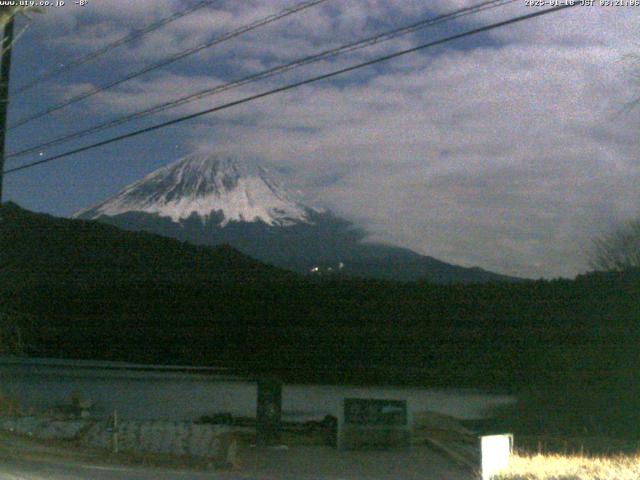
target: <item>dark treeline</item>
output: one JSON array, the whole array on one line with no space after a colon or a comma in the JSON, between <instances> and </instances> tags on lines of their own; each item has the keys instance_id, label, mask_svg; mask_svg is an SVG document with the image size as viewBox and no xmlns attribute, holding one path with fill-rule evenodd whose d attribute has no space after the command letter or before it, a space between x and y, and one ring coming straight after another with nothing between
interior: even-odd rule
<instances>
[{"instance_id":1,"label":"dark treeline","mask_svg":"<svg viewBox=\"0 0 640 480\"><path fill-rule=\"evenodd\" d=\"M478 387L531 392L531 398L546 397L546 402L579 416L575 424L598 423L595 404L605 409L615 399L635 411L640 332L640 272L594 273L571 280L537 281L467 285L434 285L426 283L398 283L336 277L303 277L257 263L228 247L202 248L151 235L125 232L97 223L59 219L30 213L8 204L0 212L0 310L19 313L23 337L31 354L41 356L225 366L250 374L269 371L290 382L330 382L408 384L431 386ZM593 399L586 413L567 406L566 396L578 404L585 397ZM534 421L540 423L555 417L547 413ZM528 410L527 418L538 418Z\"/></svg>"},{"instance_id":2,"label":"dark treeline","mask_svg":"<svg viewBox=\"0 0 640 480\"><path fill-rule=\"evenodd\" d=\"M615 356L638 340L640 330L638 285L635 280L621 276L615 278L594 276L574 281L539 282L466 286L462 287L421 284L387 284L357 280L325 280L311 283L298 278L287 281L125 284L38 283L4 285L3 304L31 316L33 324L29 329L32 347L42 354L169 363L228 364L289 370L285 373L300 379L314 374L312 366L354 368L358 377L376 376L376 368L392 368L397 372L393 382L427 381L445 384L494 386L523 385L555 375L557 367L571 368L573 376L591 377L616 367ZM578 365L575 356L585 356Z\"/></svg>"}]
</instances>

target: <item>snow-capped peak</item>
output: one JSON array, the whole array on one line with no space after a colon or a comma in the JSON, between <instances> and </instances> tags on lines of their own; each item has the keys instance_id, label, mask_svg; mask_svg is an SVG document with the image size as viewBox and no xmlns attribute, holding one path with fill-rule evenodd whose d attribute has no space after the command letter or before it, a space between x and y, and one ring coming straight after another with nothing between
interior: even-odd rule
<instances>
[{"instance_id":1,"label":"snow-capped peak","mask_svg":"<svg viewBox=\"0 0 640 480\"><path fill-rule=\"evenodd\" d=\"M73 217L94 219L103 216L114 216L129 212L145 212L171 218L176 223L195 214L205 220L212 214L221 213L223 217L221 227L231 222L252 222L261 221L267 224L285 226L300 222L309 222L309 214L313 209L304 205L283 189L266 168L226 155L193 154L183 158L174 163L154 171L141 180L126 187L112 198L100 204L77 213Z\"/></svg>"}]
</instances>

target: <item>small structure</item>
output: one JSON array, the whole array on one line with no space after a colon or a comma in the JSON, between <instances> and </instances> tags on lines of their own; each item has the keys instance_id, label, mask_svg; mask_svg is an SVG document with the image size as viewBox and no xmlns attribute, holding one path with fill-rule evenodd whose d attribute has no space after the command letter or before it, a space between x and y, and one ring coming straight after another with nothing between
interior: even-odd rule
<instances>
[{"instance_id":1,"label":"small structure","mask_svg":"<svg viewBox=\"0 0 640 480\"><path fill-rule=\"evenodd\" d=\"M408 448L411 444L412 428L406 400L344 398L338 418L338 449L353 449L377 447L390 448Z\"/></svg>"},{"instance_id":2,"label":"small structure","mask_svg":"<svg viewBox=\"0 0 640 480\"><path fill-rule=\"evenodd\" d=\"M488 435L480 437L481 457L482 480L491 480L497 474L508 467L511 454L513 450L513 434L500 434L498 435Z\"/></svg>"}]
</instances>

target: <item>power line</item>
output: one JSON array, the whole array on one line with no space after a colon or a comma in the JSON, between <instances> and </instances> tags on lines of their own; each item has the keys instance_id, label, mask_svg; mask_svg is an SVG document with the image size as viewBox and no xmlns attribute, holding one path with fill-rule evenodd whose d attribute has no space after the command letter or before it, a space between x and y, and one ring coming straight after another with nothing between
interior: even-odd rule
<instances>
[{"instance_id":1,"label":"power line","mask_svg":"<svg viewBox=\"0 0 640 480\"><path fill-rule=\"evenodd\" d=\"M578 6L578 1L538 11L529 14L523 15L451 36L377 58L325 74L317 76L247 97L215 107L181 117L149 127L115 137L50 157L6 170L4 174L8 174L50 162L116 142L209 114L272 95L336 76L422 50L447 43L456 40L527 20L573 7Z\"/></svg>"},{"instance_id":2,"label":"power line","mask_svg":"<svg viewBox=\"0 0 640 480\"><path fill-rule=\"evenodd\" d=\"M42 74L13 92L14 95L20 94L31 89L42 82L74 68L89 62L120 46L130 42L143 36L181 18L198 10L214 3L219 0L203 0L191 7L173 14L143 28L135 31L90 53L67 62L63 65Z\"/></svg>"},{"instance_id":3,"label":"power line","mask_svg":"<svg viewBox=\"0 0 640 480\"><path fill-rule=\"evenodd\" d=\"M32 121L102 92L111 88L160 68L165 67L179 60L226 41L244 34L253 30L329 0L311 0L285 9L275 14L273 14L220 36L203 44L198 45L182 51L164 60L155 63L134 72L124 77L102 86L94 88L34 114L22 118L9 126L9 130L26 124Z\"/></svg>"},{"instance_id":4,"label":"power line","mask_svg":"<svg viewBox=\"0 0 640 480\"><path fill-rule=\"evenodd\" d=\"M162 103L148 109L131 114L76 132L57 137L49 141L8 154L6 158L10 159L18 157L95 133L167 110L244 85L275 76L300 67L390 40L425 28L490 9L501 7L520 0L491 0L435 17L430 18L405 26L393 29L377 35L309 56L239 79L194 93L169 102Z\"/></svg>"}]
</instances>

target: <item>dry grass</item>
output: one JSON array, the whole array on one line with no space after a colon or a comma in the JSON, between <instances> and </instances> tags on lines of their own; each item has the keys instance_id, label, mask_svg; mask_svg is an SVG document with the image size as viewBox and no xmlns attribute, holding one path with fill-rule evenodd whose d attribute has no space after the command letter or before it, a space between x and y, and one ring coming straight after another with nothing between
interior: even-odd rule
<instances>
[{"instance_id":1,"label":"dry grass","mask_svg":"<svg viewBox=\"0 0 640 480\"><path fill-rule=\"evenodd\" d=\"M529 456L516 454L512 456L508 470L495 479L501 480L640 480L640 454L603 457L591 457L578 455L570 456L549 454L545 455L535 455Z\"/></svg>"}]
</instances>

